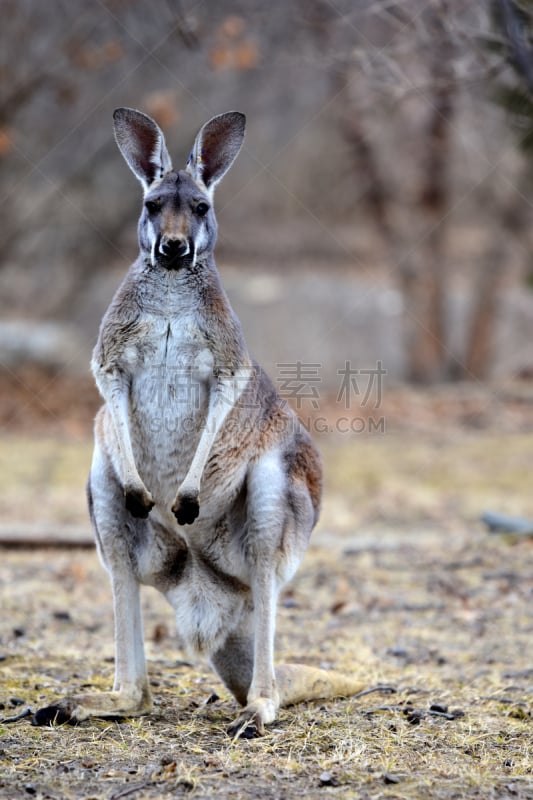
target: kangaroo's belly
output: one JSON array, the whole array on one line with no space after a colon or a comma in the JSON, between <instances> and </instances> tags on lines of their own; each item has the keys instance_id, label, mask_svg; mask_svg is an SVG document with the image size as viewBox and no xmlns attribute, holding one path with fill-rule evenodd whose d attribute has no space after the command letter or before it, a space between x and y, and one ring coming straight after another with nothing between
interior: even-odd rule
<instances>
[{"instance_id":1,"label":"kangaroo's belly","mask_svg":"<svg viewBox=\"0 0 533 800\"><path fill-rule=\"evenodd\" d=\"M228 634L238 626L243 614L251 610L250 570L245 557L246 524L237 502L232 509L216 522L199 518L192 529L184 528L178 530L162 509L155 507L143 526L143 531L137 542L133 556L139 581L153 586L163 593L173 608L176 616L177 632L183 646L192 652L212 652L222 645Z\"/></svg>"},{"instance_id":2,"label":"kangaroo's belly","mask_svg":"<svg viewBox=\"0 0 533 800\"><path fill-rule=\"evenodd\" d=\"M244 613L252 611L251 592L244 585L240 591L230 586L205 577L199 573L196 579L182 582L165 594L175 612L177 634L182 645L191 653L213 653L221 647L229 634L238 627Z\"/></svg>"}]
</instances>

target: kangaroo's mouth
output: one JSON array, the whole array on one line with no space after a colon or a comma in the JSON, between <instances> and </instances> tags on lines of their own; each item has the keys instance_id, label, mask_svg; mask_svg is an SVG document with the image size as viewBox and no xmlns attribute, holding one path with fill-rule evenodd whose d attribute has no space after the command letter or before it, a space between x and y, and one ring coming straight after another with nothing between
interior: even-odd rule
<instances>
[{"instance_id":1,"label":"kangaroo's mouth","mask_svg":"<svg viewBox=\"0 0 533 800\"><path fill-rule=\"evenodd\" d=\"M165 256L158 254L155 262L160 266L170 271L177 271L194 265L195 258L193 253L189 253L183 256Z\"/></svg>"},{"instance_id":2,"label":"kangaroo's mouth","mask_svg":"<svg viewBox=\"0 0 533 800\"><path fill-rule=\"evenodd\" d=\"M194 242L191 238L179 237L172 238L165 236L158 236L152 245L151 258L153 266L158 265L170 271L177 271L192 265L194 265L196 250Z\"/></svg>"}]
</instances>

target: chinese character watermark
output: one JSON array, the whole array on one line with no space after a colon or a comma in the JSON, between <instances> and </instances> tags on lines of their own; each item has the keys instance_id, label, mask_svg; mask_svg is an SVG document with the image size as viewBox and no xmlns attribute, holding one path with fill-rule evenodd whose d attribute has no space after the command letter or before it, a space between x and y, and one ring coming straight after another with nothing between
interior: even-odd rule
<instances>
[{"instance_id":1,"label":"chinese character watermark","mask_svg":"<svg viewBox=\"0 0 533 800\"><path fill-rule=\"evenodd\" d=\"M289 398L295 400L296 409L301 409L303 400L309 400L314 409L318 409L320 396L317 384L321 383L321 378L319 372L322 366L320 363L306 363L301 361L297 361L293 363L288 363L278 364L278 376L276 379L278 386L278 393L283 400Z\"/></svg>"},{"instance_id":2,"label":"chinese character watermark","mask_svg":"<svg viewBox=\"0 0 533 800\"><path fill-rule=\"evenodd\" d=\"M380 359L374 368L368 369L360 369L352 367L351 362L346 361L343 369L337 370L337 375L342 376L337 397L337 403L344 401L344 408L350 409L354 398L358 398L360 407L366 407L373 400L373 408L378 410L381 406L383 387L383 380L387 373Z\"/></svg>"},{"instance_id":3,"label":"chinese character watermark","mask_svg":"<svg viewBox=\"0 0 533 800\"><path fill-rule=\"evenodd\" d=\"M153 408L157 411L150 424L170 433L200 431L209 423L209 409L214 399L212 392L217 394L216 402L221 402L233 408L250 410L250 413L238 414L234 423L239 426L272 425L275 418L282 425L295 423L291 415L257 415L264 401L263 393L269 384L265 383L261 368L254 364L244 367L221 365L210 366L194 362L171 366L167 364L153 365L152 380L144 387L152 396ZM277 364L277 373L274 377L280 408L286 406L289 400L298 413L299 423L313 433L327 433L356 434L385 432L385 417L371 413L381 407L387 371L379 359L372 368L356 368L348 360L335 372L338 378L336 388L330 377L324 382L322 377L323 365L318 362L298 361ZM346 411L357 408L361 409L360 415L334 413L332 402L336 391L336 404ZM303 415L306 407L308 411L306 422ZM318 415L321 409L326 416Z\"/></svg>"}]
</instances>

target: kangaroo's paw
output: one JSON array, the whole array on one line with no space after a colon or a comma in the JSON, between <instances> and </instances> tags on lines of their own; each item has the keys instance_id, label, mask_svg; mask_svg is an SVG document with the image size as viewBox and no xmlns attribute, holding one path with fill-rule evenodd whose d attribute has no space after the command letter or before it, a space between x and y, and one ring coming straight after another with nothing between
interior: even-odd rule
<instances>
[{"instance_id":1,"label":"kangaroo's paw","mask_svg":"<svg viewBox=\"0 0 533 800\"><path fill-rule=\"evenodd\" d=\"M104 692L100 694L91 694L62 698L56 703L36 711L32 719L32 725L38 726L49 725L76 724L91 717L106 718L115 718L141 716L150 712L152 707L152 702L147 688L141 695L137 691L133 693L121 692Z\"/></svg>"},{"instance_id":2,"label":"kangaroo's paw","mask_svg":"<svg viewBox=\"0 0 533 800\"><path fill-rule=\"evenodd\" d=\"M177 520L180 525L191 524L195 521L199 514L199 492L195 490L187 490L183 491L179 491L175 501L172 507L172 511Z\"/></svg>"},{"instance_id":3,"label":"kangaroo's paw","mask_svg":"<svg viewBox=\"0 0 533 800\"><path fill-rule=\"evenodd\" d=\"M142 487L126 487L125 492L125 504L128 511L136 518L147 518L154 505L154 502L151 494L146 488L141 486Z\"/></svg>"},{"instance_id":4,"label":"kangaroo's paw","mask_svg":"<svg viewBox=\"0 0 533 800\"><path fill-rule=\"evenodd\" d=\"M233 739L242 738L250 739L265 735L265 726L275 720L276 716L276 705L273 700L265 698L260 698L246 706L237 719L228 726L227 732Z\"/></svg>"}]
</instances>

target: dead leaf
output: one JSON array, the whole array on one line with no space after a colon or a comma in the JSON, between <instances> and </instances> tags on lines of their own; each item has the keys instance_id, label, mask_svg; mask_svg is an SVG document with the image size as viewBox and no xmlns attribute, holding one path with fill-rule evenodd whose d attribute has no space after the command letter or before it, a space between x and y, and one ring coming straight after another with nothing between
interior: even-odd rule
<instances>
[{"instance_id":1,"label":"dead leaf","mask_svg":"<svg viewBox=\"0 0 533 800\"><path fill-rule=\"evenodd\" d=\"M330 607L330 611L334 614L338 613L347 605L350 595L350 587L346 577L342 576L338 581L333 601Z\"/></svg>"}]
</instances>

